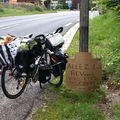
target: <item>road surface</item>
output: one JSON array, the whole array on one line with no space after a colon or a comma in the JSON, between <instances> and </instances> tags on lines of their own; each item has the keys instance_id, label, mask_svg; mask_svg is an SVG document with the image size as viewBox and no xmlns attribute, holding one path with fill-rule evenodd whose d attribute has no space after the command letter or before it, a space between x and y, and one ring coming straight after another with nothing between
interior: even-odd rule
<instances>
[{"instance_id":1,"label":"road surface","mask_svg":"<svg viewBox=\"0 0 120 120\"><path fill-rule=\"evenodd\" d=\"M19 16L3 18L0 19L0 36L5 35L9 33L9 34L13 34L19 36L24 36L28 34L33 33L34 36L39 34L43 34L48 33L55 31L58 27L64 27L64 33L67 30L77 22L78 22L79 16L78 10L73 12L63 12L55 13L45 14L35 15Z\"/></svg>"}]
</instances>

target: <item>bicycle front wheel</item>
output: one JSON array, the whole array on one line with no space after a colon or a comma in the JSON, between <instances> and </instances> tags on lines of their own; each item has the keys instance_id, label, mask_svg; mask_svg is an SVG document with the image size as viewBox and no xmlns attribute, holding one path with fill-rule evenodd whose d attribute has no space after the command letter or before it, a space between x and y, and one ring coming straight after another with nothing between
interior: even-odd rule
<instances>
[{"instance_id":1,"label":"bicycle front wheel","mask_svg":"<svg viewBox=\"0 0 120 120\"><path fill-rule=\"evenodd\" d=\"M13 69L8 69L7 67L3 67L1 77L1 85L3 92L5 95L7 97L11 99L14 99L18 97L22 94L26 87L27 83L27 77L25 76L20 76L17 72L15 68Z\"/></svg>"}]
</instances>

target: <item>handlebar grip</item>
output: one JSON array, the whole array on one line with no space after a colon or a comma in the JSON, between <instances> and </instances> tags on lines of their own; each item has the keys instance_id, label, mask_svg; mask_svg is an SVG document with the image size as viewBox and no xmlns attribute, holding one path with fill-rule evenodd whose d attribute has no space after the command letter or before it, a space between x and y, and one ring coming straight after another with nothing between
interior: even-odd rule
<instances>
[{"instance_id":1,"label":"handlebar grip","mask_svg":"<svg viewBox=\"0 0 120 120\"><path fill-rule=\"evenodd\" d=\"M8 35L12 37L16 37L16 36L9 34Z\"/></svg>"},{"instance_id":2,"label":"handlebar grip","mask_svg":"<svg viewBox=\"0 0 120 120\"><path fill-rule=\"evenodd\" d=\"M63 27L59 27L56 31L55 33L61 33L63 31Z\"/></svg>"},{"instance_id":3,"label":"handlebar grip","mask_svg":"<svg viewBox=\"0 0 120 120\"><path fill-rule=\"evenodd\" d=\"M46 38L45 35L41 34L39 35L38 35L34 38L36 41L42 43L40 44L44 44L46 42Z\"/></svg>"}]
</instances>

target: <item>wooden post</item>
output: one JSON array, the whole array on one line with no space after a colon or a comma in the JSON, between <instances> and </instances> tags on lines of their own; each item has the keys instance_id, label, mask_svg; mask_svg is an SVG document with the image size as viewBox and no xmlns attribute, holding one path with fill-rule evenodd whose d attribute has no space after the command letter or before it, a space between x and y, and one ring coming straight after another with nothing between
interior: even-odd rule
<instances>
[{"instance_id":1,"label":"wooden post","mask_svg":"<svg viewBox=\"0 0 120 120\"><path fill-rule=\"evenodd\" d=\"M88 52L88 45L89 31L89 0L80 0L80 35L79 50L81 52Z\"/></svg>"}]
</instances>

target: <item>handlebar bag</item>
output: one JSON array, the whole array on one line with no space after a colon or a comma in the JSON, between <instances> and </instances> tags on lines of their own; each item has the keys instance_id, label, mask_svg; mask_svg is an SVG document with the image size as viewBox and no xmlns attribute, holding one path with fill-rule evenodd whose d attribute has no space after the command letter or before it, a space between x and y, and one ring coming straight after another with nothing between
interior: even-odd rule
<instances>
[{"instance_id":1,"label":"handlebar bag","mask_svg":"<svg viewBox=\"0 0 120 120\"><path fill-rule=\"evenodd\" d=\"M48 49L53 50L57 48L61 48L64 43L64 39L62 35L59 33L55 33L57 34L50 35L45 38L47 38L47 42L46 45L47 43L47 48L50 48Z\"/></svg>"}]
</instances>

